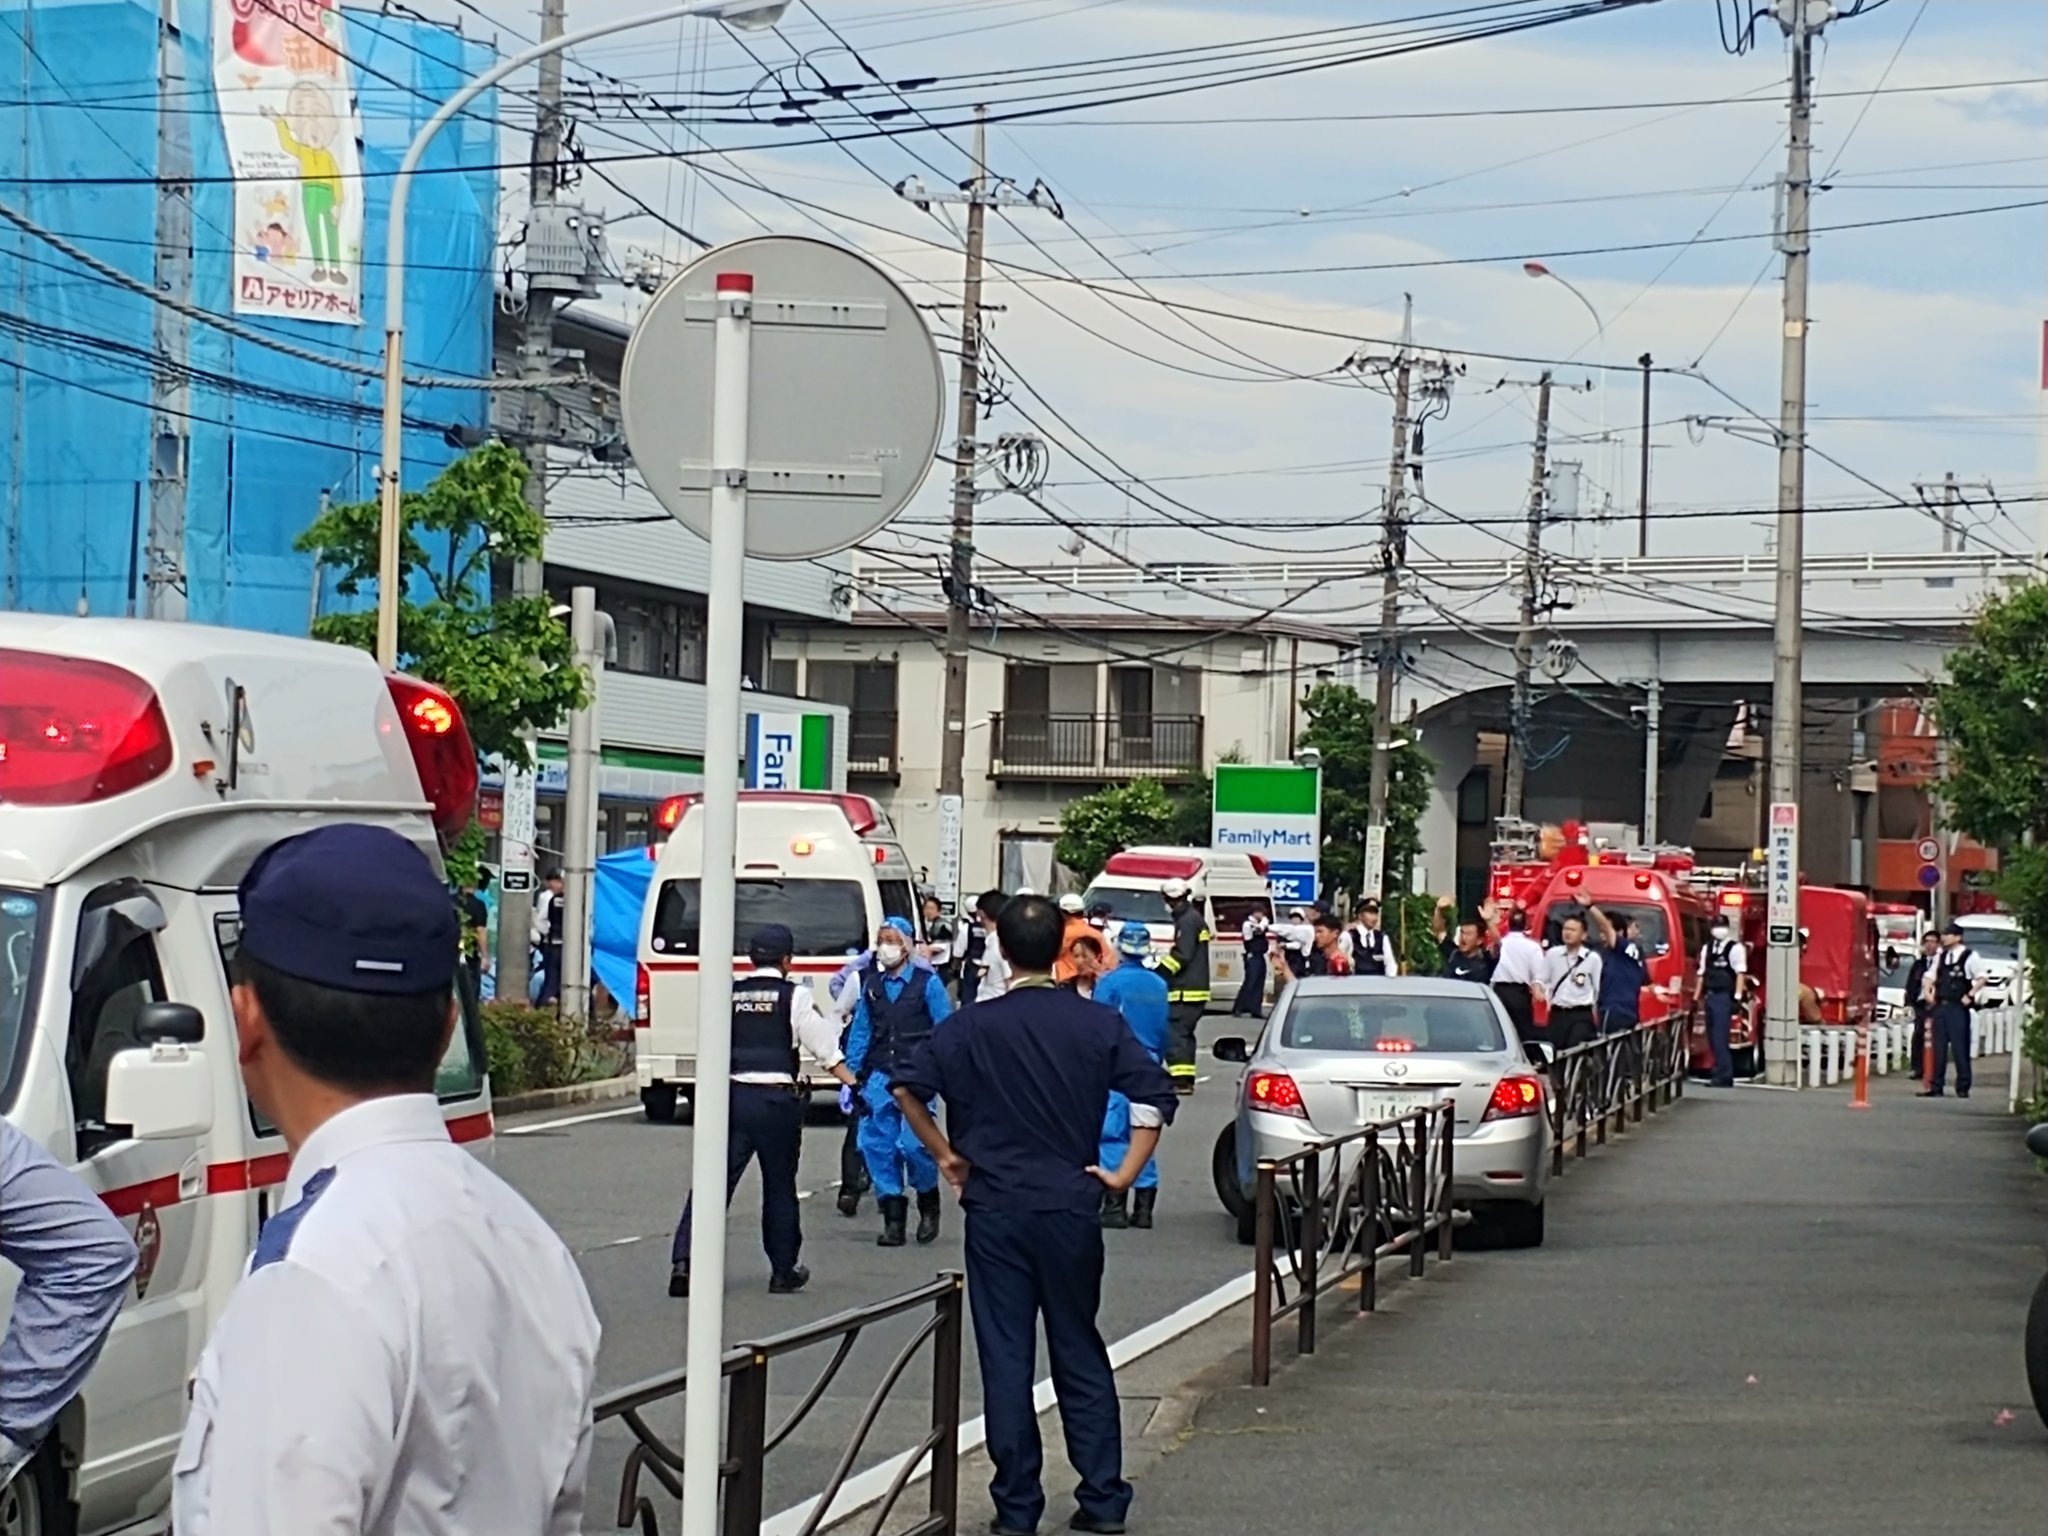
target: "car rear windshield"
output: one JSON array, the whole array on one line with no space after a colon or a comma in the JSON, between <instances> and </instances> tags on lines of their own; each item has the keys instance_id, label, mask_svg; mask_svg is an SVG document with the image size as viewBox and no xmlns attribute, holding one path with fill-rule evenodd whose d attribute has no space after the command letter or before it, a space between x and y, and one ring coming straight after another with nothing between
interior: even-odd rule
<instances>
[{"instance_id":1,"label":"car rear windshield","mask_svg":"<svg viewBox=\"0 0 2048 1536\"><path fill-rule=\"evenodd\" d=\"M1098 883L1090 886L1083 899L1088 907L1107 902L1117 920L1170 925L1173 919L1165 899L1156 888L1119 886Z\"/></svg>"},{"instance_id":2,"label":"car rear windshield","mask_svg":"<svg viewBox=\"0 0 2048 1536\"><path fill-rule=\"evenodd\" d=\"M41 896L0 886L0 1108L8 1102L10 1085L24 1028L34 996L40 950L41 922L44 905Z\"/></svg>"},{"instance_id":3,"label":"car rear windshield","mask_svg":"<svg viewBox=\"0 0 2048 1536\"><path fill-rule=\"evenodd\" d=\"M1360 1052L1384 1050L1410 1050L1439 1054L1481 1054L1503 1051L1507 1044L1491 1001L1482 997L1407 996L1377 993L1357 996L1333 995L1298 997L1288 1009L1280 1043L1287 1049L1321 1052Z\"/></svg>"},{"instance_id":4,"label":"car rear windshield","mask_svg":"<svg viewBox=\"0 0 2048 1536\"><path fill-rule=\"evenodd\" d=\"M798 956L835 956L861 953L870 942L870 927L862 885L854 881L809 879L751 878L736 882L735 950L744 952L750 933L765 924L783 924L792 931ZM686 877L665 882L658 893L650 943L657 953L688 956L699 954L700 880Z\"/></svg>"}]
</instances>

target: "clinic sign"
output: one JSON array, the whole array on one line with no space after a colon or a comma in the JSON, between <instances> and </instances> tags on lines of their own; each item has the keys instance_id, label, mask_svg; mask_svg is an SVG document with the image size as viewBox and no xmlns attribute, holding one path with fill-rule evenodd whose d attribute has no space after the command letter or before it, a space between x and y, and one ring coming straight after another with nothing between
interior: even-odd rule
<instances>
[{"instance_id":1,"label":"clinic sign","mask_svg":"<svg viewBox=\"0 0 2048 1536\"><path fill-rule=\"evenodd\" d=\"M832 787L831 717L822 713L758 713L748 715L745 787L754 790L788 790L830 791Z\"/></svg>"},{"instance_id":2,"label":"clinic sign","mask_svg":"<svg viewBox=\"0 0 2048 1536\"><path fill-rule=\"evenodd\" d=\"M1794 944L1798 915L1798 831L1799 809L1798 804L1781 802L1770 805L1766 862L1768 942L1775 946Z\"/></svg>"},{"instance_id":3,"label":"clinic sign","mask_svg":"<svg viewBox=\"0 0 2048 1536\"><path fill-rule=\"evenodd\" d=\"M1270 889L1277 902L1311 903L1318 895L1321 841L1319 768L1220 764L1215 769L1212 804L1212 847L1260 856L1268 862Z\"/></svg>"}]
</instances>

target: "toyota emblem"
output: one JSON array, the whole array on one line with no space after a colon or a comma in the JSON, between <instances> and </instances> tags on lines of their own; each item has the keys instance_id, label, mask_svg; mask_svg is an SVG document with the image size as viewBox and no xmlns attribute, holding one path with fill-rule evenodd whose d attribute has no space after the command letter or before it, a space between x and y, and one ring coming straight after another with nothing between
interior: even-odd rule
<instances>
[{"instance_id":1,"label":"toyota emblem","mask_svg":"<svg viewBox=\"0 0 2048 1536\"><path fill-rule=\"evenodd\" d=\"M1384 1064L1384 1074L1389 1077L1405 1077L1409 1070L1409 1066L1406 1062L1398 1061L1393 1061Z\"/></svg>"}]
</instances>

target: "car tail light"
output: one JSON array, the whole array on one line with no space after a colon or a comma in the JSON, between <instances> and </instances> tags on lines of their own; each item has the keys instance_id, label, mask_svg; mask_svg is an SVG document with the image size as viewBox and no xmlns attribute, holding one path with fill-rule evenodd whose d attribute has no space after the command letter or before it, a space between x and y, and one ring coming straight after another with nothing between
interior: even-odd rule
<instances>
[{"instance_id":1,"label":"car tail light","mask_svg":"<svg viewBox=\"0 0 2048 1536\"><path fill-rule=\"evenodd\" d=\"M161 705L151 685L132 673L101 662L0 648L0 802L61 807L97 802L142 786L170 771L174 746Z\"/></svg>"},{"instance_id":2,"label":"car tail light","mask_svg":"<svg viewBox=\"0 0 2048 1536\"><path fill-rule=\"evenodd\" d=\"M1543 1081L1533 1075L1515 1074L1503 1078L1492 1092L1481 1123L1529 1116L1541 1113L1543 1106Z\"/></svg>"},{"instance_id":3,"label":"car tail light","mask_svg":"<svg viewBox=\"0 0 2048 1536\"><path fill-rule=\"evenodd\" d=\"M636 966L636 978L633 1023L635 1028L648 1028L650 1021L651 979L647 965L641 964Z\"/></svg>"},{"instance_id":4,"label":"car tail light","mask_svg":"<svg viewBox=\"0 0 2048 1536\"><path fill-rule=\"evenodd\" d=\"M451 696L437 686L407 675L394 673L386 677L425 796L433 808L433 821L444 845L465 831L476 812L480 771L476 753L463 719Z\"/></svg>"},{"instance_id":5,"label":"car tail light","mask_svg":"<svg viewBox=\"0 0 2048 1536\"><path fill-rule=\"evenodd\" d=\"M1291 1076L1283 1073L1255 1072L1248 1078L1246 1088L1249 1106L1254 1109L1306 1119L1306 1111L1299 1088Z\"/></svg>"}]
</instances>

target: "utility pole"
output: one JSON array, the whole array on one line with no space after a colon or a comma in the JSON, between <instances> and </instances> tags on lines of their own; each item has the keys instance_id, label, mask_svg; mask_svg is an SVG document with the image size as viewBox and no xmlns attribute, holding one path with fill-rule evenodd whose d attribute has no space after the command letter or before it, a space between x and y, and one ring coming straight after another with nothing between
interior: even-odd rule
<instances>
[{"instance_id":1,"label":"utility pole","mask_svg":"<svg viewBox=\"0 0 2048 1536\"><path fill-rule=\"evenodd\" d=\"M1645 723L1644 800L1641 837L1644 845L1654 849L1660 842L1661 699L1662 687L1660 679L1653 676L1646 683Z\"/></svg>"},{"instance_id":2,"label":"utility pole","mask_svg":"<svg viewBox=\"0 0 2048 1536\"><path fill-rule=\"evenodd\" d=\"M1647 557L1648 549L1651 467L1652 354L1645 352L1638 360L1642 373L1638 528L1638 557Z\"/></svg>"},{"instance_id":3,"label":"utility pole","mask_svg":"<svg viewBox=\"0 0 2048 1536\"><path fill-rule=\"evenodd\" d=\"M1399 583L1405 556L1407 457L1412 428L1410 419L1414 361L1412 297L1404 296L1404 317L1401 344L1393 365L1393 448L1383 509L1382 563L1383 585L1376 669L1374 716L1374 746L1369 773L1369 817L1362 869L1360 897L1378 900L1384 893L1385 848L1398 658Z\"/></svg>"},{"instance_id":4,"label":"utility pole","mask_svg":"<svg viewBox=\"0 0 2048 1536\"><path fill-rule=\"evenodd\" d=\"M609 636L611 620L597 610L595 588L579 585L571 591L570 624L575 665L584 673L590 702L570 714L568 725L568 764L564 822L564 927L569 939L564 944L561 1007L565 1018L591 1019L591 950L587 940L593 911L601 755L599 736L600 695L607 647L600 642L600 631Z\"/></svg>"},{"instance_id":5,"label":"utility pole","mask_svg":"<svg viewBox=\"0 0 2048 1536\"><path fill-rule=\"evenodd\" d=\"M1058 203L1041 182L1024 193L1008 182L988 176L985 107L977 104L972 175L955 193L928 189L915 177L897 185L896 193L925 211L937 203L966 205L966 262L961 311L961 336L950 550L940 792L940 869L951 871L956 884L961 877L964 822L964 781L973 583L973 541L980 449L978 442L983 340L983 282L986 213L990 207L1035 207L1059 214ZM956 891L952 898L956 913L965 902Z\"/></svg>"},{"instance_id":6,"label":"utility pole","mask_svg":"<svg viewBox=\"0 0 2048 1536\"><path fill-rule=\"evenodd\" d=\"M1519 618L1506 759L1503 817L1520 818L1523 814L1526 790L1527 750L1532 710L1531 685L1537 612L1542 576L1542 538L1547 506L1548 440L1554 375L1548 369L1540 376Z\"/></svg>"},{"instance_id":7,"label":"utility pole","mask_svg":"<svg viewBox=\"0 0 2048 1536\"><path fill-rule=\"evenodd\" d=\"M1799 965L1798 933L1799 831L1803 705L1803 561L1812 128L1812 48L1834 11L1824 0L1778 0L1774 13L1791 45L1789 147L1779 247L1784 254L1781 399L1770 784L1772 855L1790 876L1781 881L1775 869L1768 932L1766 1059L1771 1083L1796 1087L1799 1080L1798 1005Z\"/></svg>"},{"instance_id":8,"label":"utility pole","mask_svg":"<svg viewBox=\"0 0 2048 1536\"><path fill-rule=\"evenodd\" d=\"M530 972L530 929L537 858L533 771L505 766L504 820L501 835L497 996L524 1003L528 995ZM529 229L543 225L557 194L562 122L562 56L555 52L539 61L536 122L531 151ZM546 380L553 372L553 328L556 294L552 283L536 282L531 242L525 310L517 360L520 379ZM526 425L524 454L529 468L524 496L536 515L546 518L549 440L552 436L552 404L542 390L523 391ZM512 590L515 598L537 598L544 592L544 566L542 560L519 560L512 565ZM542 0L540 42L561 37L566 26L566 0ZM566 942L581 945L585 938L572 932ZM526 747L531 755L535 739L529 734ZM565 820L574 807L565 800Z\"/></svg>"},{"instance_id":9,"label":"utility pole","mask_svg":"<svg viewBox=\"0 0 2048 1536\"><path fill-rule=\"evenodd\" d=\"M190 413L189 373L190 322L185 313L168 303L152 308L155 367L151 376L151 428L148 530L144 566L146 616L179 621L187 617L186 508ZM153 274L156 293L190 303L193 277L192 144L183 60L185 47L176 0L162 0L158 34L157 188Z\"/></svg>"}]
</instances>

